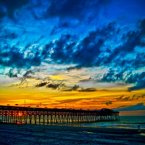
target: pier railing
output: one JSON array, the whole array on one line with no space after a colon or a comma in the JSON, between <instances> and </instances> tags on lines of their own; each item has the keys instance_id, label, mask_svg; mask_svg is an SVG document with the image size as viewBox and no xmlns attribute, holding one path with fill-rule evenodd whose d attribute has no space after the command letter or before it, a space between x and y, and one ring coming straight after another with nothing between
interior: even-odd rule
<instances>
[{"instance_id":1,"label":"pier railing","mask_svg":"<svg viewBox=\"0 0 145 145\"><path fill-rule=\"evenodd\" d=\"M108 109L94 110L86 110L68 109L57 109L39 108L24 107L12 106L0 106L0 122L3 123L7 123L26 124L41 124L68 123L76 123L89 122L108 121L114 121L119 119L119 112Z\"/></svg>"}]
</instances>

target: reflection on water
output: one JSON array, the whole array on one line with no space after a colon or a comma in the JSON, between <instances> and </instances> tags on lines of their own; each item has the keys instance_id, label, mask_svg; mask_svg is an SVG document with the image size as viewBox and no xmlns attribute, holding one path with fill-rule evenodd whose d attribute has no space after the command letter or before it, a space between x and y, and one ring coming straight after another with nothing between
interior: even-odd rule
<instances>
[{"instance_id":1,"label":"reflection on water","mask_svg":"<svg viewBox=\"0 0 145 145\"><path fill-rule=\"evenodd\" d=\"M125 128L138 128L139 125L141 127L139 128L145 129L145 116L120 116L120 120L118 121L103 122L89 123L85 123L81 124L81 126L90 127L110 127Z\"/></svg>"}]
</instances>

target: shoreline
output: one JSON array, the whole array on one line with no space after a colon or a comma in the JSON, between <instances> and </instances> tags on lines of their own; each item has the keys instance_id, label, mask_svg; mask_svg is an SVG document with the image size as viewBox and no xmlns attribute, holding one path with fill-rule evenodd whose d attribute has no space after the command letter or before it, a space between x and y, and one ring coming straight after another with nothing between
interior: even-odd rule
<instances>
[{"instance_id":1,"label":"shoreline","mask_svg":"<svg viewBox=\"0 0 145 145\"><path fill-rule=\"evenodd\" d=\"M54 145L99 145L109 144L128 145L133 144L133 145L137 144L142 145L144 144L145 136L145 129L137 130L139 129L132 129L116 128L112 128L92 127L85 127L69 126L49 125L24 125L0 124L0 144L5 145L21 145L25 144L25 145L29 144L42 145L49 145L47 144Z\"/></svg>"},{"instance_id":2,"label":"shoreline","mask_svg":"<svg viewBox=\"0 0 145 145\"><path fill-rule=\"evenodd\" d=\"M43 124L22 124L12 123L0 122L0 125L12 125L25 126L23 125L28 126L43 126L47 127L48 125L48 127L52 126L67 127L76 127L85 128L83 127L88 128L106 128L111 129L109 128L121 129L119 128L124 129L137 129L138 126L134 127L132 126L128 126L128 128L125 127L126 125L145 125L145 122L128 123L126 122L127 123L114 124L116 125L112 124L104 126L99 125L97 126L91 126L88 124L92 124L90 123L76 123L70 124L72 123L65 123L67 124L63 123L62 124L60 123L59 123L55 124L57 123ZM106 123L107 121L103 121L105 122L97 122L98 123ZM142 128L142 130L145 130L145 128ZM96 122L92 122L92 123L96 123ZM108 121L109 122L113 123L110 121ZM143 126L139 126L141 127Z\"/></svg>"}]
</instances>

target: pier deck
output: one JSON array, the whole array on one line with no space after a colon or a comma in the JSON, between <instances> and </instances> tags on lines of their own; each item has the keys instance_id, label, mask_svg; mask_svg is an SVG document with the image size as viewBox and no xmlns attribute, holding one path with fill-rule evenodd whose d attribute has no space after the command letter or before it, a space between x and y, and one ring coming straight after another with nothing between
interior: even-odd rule
<instances>
[{"instance_id":1,"label":"pier deck","mask_svg":"<svg viewBox=\"0 0 145 145\"><path fill-rule=\"evenodd\" d=\"M34 108L28 107L10 106L0 106L0 121L1 123L5 123L30 124L45 124L45 125L53 123L73 123L92 122L105 121L109 121L118 120L119 118L119 112L114 111L109 109L93 110L86 110L68 109L59 109L53 108L55 109L45 108Z\"/></svg>"}]
</instances>

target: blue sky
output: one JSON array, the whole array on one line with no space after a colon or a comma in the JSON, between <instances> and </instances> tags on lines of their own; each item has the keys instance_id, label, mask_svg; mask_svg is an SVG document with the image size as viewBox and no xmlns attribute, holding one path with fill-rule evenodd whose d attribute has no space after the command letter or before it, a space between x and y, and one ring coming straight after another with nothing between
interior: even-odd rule
<instances>
[{"instance_id":1,"label":"blue sky","mask_svg":"<svg viewBox=\"0 0 145 145\"><path fill-rule=\"evenodd\" d=\"M90 0L62 0L60 3L60 0L21 0L21 2L14 0L0 0L0 73L9 77L16 77L30 70L35 71L39 68L39 71L47 73L49 74L53 72L55 74L62 71L77 69L78 70L85 69L93 80L91 81L96 81L108 83L117 82L121 82L129 84L134 84L129 89L131 90L145 88L145 13L144 9L145 5L145 0ZM51 65L58 66L56 67L48 67ZM100 70L105 70L101 76L102 71L97 71Z\"/></svg>"}]
</instances>

